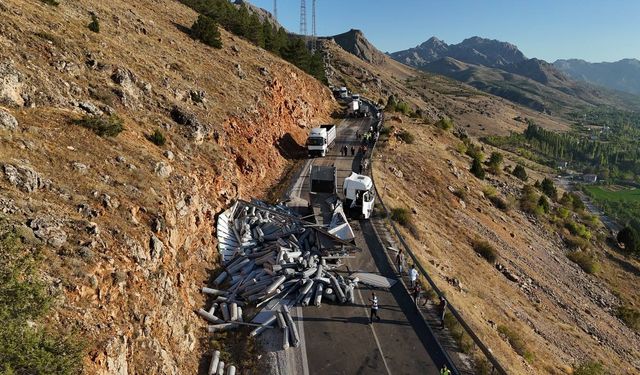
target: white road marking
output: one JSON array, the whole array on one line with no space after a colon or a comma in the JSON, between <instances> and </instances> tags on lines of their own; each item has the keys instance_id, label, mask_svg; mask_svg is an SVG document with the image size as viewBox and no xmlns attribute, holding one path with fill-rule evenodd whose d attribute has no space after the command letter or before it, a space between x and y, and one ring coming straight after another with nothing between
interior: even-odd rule
<instances>
[{"instance_id":1,"label":"white road marking","mask_svg":"<svg viewBox=\"0 0 640 375\"><path fill-rule=\"evenodd\" d=\"M309 375L309 370L308 359L306 349L305 337L304 330L304 326L302 318L302 309L300 306L296 306L296 314L299 318L298 323L297 321L299 335L300 339L300 345L302 361L303 375Z\"/></svg>"},{"instance_id":2,"label":"white road marking","mask_svg":"<svg viewBox=\"0 0 640 375\"><path fill-rule=\"evenodd\" d=\"M387 374L391 375L391 372L389 367L386 361L384 353L382 350L379 340L375 331L374 324L370 324L370 327L372 331L377 347L381 354L382 360L387 371ZM363 296L362 295L360 289L356 289L361 301L359 302L364 305L365 305ZM365 317L369 318L369 312L368 310L365 306L363 309L365 313Z\"/></svg>"}]
</instances>

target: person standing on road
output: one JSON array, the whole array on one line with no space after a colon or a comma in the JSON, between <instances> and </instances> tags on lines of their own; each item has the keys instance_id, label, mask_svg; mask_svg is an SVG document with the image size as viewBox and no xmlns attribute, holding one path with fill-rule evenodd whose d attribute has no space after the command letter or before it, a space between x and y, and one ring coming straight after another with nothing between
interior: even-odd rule
<instances>
[{"instance_id":1,"label":"person standing on road","mask_svg":"<svg viewBox=\"0 0 640 375\"><path fill-rule=\"evenodd\" d=\"M360 137L359 131L357 129L355 135L356 139L359 139Z\"/></svg>"},{"instance_id":2,"label":"person standing on road","mask_svg":"<svg viewBox=\"0 0 640 375\"><path fill-rule=\"evenodd\" d=\"M396 259L397 266L398 270L398 272L402 277L404 263L405 261L405 257L402 249L400 249L397 254Z\"/></svg>"},{"instance_id":3,"label":"person standing on road","mask_svg":"<svg viewBox=\"0 0 640 375\"><path fill-rule=\"evenodd\" d=\"M350 151L351 149L351 156L353 157L355 154L355 148L352 144Z\"/></svg>"},{"instance_id":4,"label":"person standing on road","mask_svg":"<svg viewBox=\"0 0 640 375\"><path fill-rule=\"evenodd\" d=\"M409 271L410 285L412 289L416 287L415 286L418 276L418 272L415 268L415 265L412 265L410 270Z\"/></svg>"},{"instance_id":5,"label":"person standing on road","mask_svg":"<svg viewBox=\"0 0 640 375\"><path fill-rule=\"evenodd\" d=\"M416 284L413 291L413 296L416 308L418 308L418 305L421 292L421 285L418 283L416 283Z\"/></svg>"},{"instance_id":6,"label":"person standing on road","mask_svg":"<svg viewBox=\"0 0 640 375\"><path fill-rule=\"evenodd\" d=\"M443 297L445 296L441 296L440 298L440 302L441 322L441 329L444 329L445 327L445 316L447 305L447 300Z\"/></svg>"},{"instance_id":7,"label":"person standing on road","mask_svg":"<svg viewBox=\"0 0 640 375\"><path fill-rule=\"evenodd\" d=\"M378 307L379 309L378 303L378 299L375 293L376 292L372 292L372 298L369 299L370 303L371 301L370 320L369 324L372 324L374 315L375 315L377 321L380 321L380 318L378 314Z\"/></svg>"}]
</instances>

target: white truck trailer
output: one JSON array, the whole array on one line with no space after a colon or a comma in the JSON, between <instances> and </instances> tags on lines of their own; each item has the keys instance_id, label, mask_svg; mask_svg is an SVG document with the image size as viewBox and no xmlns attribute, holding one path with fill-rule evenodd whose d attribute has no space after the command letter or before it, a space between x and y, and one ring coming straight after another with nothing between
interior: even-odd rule
<instances>
[{"instance_id":1,"label":"white truck trailer","mask_svg":"<svg viewBox=\"0 0 640 375\"><path fill-rule=\"evenodd\" d=\"M311 129L310 133L307 140L307 147L309 156L319 156L324 157L334 142L336 137L336 126L331 124L329 125L321 125L320 127Z\"/></svg>"}]
</instances>

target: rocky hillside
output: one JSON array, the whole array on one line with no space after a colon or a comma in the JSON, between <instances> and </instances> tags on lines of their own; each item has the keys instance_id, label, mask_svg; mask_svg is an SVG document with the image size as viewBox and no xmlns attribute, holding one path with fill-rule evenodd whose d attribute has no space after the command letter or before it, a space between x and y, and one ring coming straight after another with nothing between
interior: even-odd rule
<instances>
[{"instance_id":1,"label":"rocky hillside","mask_svg":"<svg viewBox=\"0 0 640 375\"><path fill-rule=\"evenodd\" d=\"M625 59L615 62L590 63L583 60L575 59L557 60L553 64L556 68L573 79L586 82L616 90L627 92L633 94L640 95L640 61L636 59Z\"/></svg>"},{"instance_id":2,"label":"rocky hillside","mask_svg":"<svg viewBox=\"0 0 640 375\"><path fill-rule=\"evenodd\" d=\"M223 49L216 50L193 40L186 32L198 15L175 1L157 0L93 2L87 0L63 1L56 7L40 1L10 0L0 3L0 145L0 215L11 222L29 245L44 250L42 278L57 297L55 311L43 324L61 330L72 330L87 341L85 372L103 374L149 373L181 374L196 373L202 353L208 346L203 321L192 312L205 303L199 291L215 269L218 256L212 227L217 213L236 197L264 196L291 164L311 125L326 121L336 106L327 88L288 63L222 30ZM114 136L101 136L80 125L95 126L97 118L114 125L121 121L124 131ZM167 141L151 143L150 135L157 130ZM100 28L98 33L88 30L93 15Z\"/></svg>"},{"instance_id":3,"label":"rocky hillside","mask_svg":"<svg viewBox=\"0 0 640 375\"><path fill-rule=\"evenodd\" d=\"M542 112L562 114L569 111L593 106L606 105L630 109L640 108L640 98L599 88L583 82L578 82L568 77L553 65L537 58L527 59L517 47L509 43L477 37L469 38L458 44L449 45L438 39L433 37L417 47L393 53L389 56L400 62L427 71L444 75L469 84L479 89Z\"/></svg>"},{"instance_id":4,"label":"rocky hillside","mask_svg":"<svg viewBox=\"0 0 640 375\"><path fill-rule=\"evenodd\" d=\"M389 139L378 149L374 164L374 177L386 204L392 208L403 210L408 213L407 226L401 229L433 279L504 365L509 374L570 374L583 363L597 361L621 374L637 374L640 369L640 340L637 332L623 323L617 316L617 309L622 303L621 295L638 303L640 296L634 287L640 281L637 271L640 264L632 259L625 261L623 255L598 240L592 242L603 270L597 275L589 275L567 257L571 249L564 241L569 235L566 229L557 230L547 219L522 212L517 203L524 183L508 173L488 174L485 180L478 179L469 172L471 158L465 155L461 141L448 132L418 120L388 115L386 125L390 131ZM530 185L552 171L513 155L505 154L505 165L511 169L517 164L525 163ZM474 250L474 242L486 241L494 251L495 260L487 261ZM412 143L404 143L398 134L413 134ZM484 151L487 156L494 150L484 145ZM496 197L506 203L499 210Z\"/></svg>"}]
</instances>

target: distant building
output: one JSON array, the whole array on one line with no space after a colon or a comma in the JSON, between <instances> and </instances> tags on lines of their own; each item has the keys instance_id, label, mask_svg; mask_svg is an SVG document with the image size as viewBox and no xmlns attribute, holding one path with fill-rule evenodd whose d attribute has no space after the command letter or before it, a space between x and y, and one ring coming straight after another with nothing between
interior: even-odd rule
<instances>
[{"instance_id":1,"label":"distant building","mask_svg":"<svg viewBox=\"0 0 640 375\"><path fill-rule=\"evenodd\" d=\"M564 161L561 161L556 163L556 168L560 170L564 170L568 166L568 162Z\"/></svg>"},{"instance_id":2,"label":"distant building","mask_svg":"<svg viewBox=\"0 0 640 375\"><path fill-rule=\"evenodd\" d=\"M582 176L583 182L588 183L596 183L597 181L598 176L594 174L586 174Z\"/></svg>"}]
</instances>

